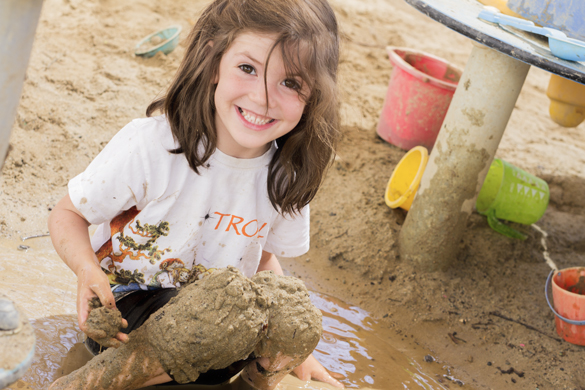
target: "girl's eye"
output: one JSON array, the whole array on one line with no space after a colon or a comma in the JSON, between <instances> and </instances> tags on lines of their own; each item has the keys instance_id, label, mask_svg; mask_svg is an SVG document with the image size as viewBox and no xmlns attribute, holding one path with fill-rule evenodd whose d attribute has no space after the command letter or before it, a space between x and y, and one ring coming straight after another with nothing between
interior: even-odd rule
<instances>
[{"instance_id":1,"label":"girl's eye","mask_svg":"<svg viewBox=\"0 0 585 390\"><path fill-rule=\"evenodd\" d=\"M248 74L255 74L255 69L251 65L245 64L241 64L243 65L239 65L239 68L244 72Z\"/></svg>"},{"instance_id":2,"label":"girl's eye","mask_svg":"<svg viewBox=\"0 0 585 390\"><path fill-rule=\"evenodd\" d=\"M283 85L288 88L295 90L299 90L301 89L301 85L297 80L293 79L287 79L283 81Z\"/></svg>"}]
</instances>

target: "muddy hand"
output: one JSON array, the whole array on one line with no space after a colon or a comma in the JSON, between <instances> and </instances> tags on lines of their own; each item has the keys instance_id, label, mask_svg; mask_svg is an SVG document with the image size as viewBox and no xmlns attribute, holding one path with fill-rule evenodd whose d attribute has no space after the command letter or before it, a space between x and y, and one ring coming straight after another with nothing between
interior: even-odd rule
<instances>
[{"instance_id":1,"label":"muddy hand","mask_svg":"<svg viewBox=\"0 0 585 390\"><path fill-rule=\"evenodd\" d=\"M104 307L92 308L85 324L86 328L85 332L88 336L101 345L105 347L112 347L116 348L120 346L122 342L127 342L128 336L120 332L121 329L127 327L127 322L122 318L121 314L116 308L110 309ZM126 336L119 340L120 335Z\"/></svg>"},{"instance_id":2,"label":"muddy hand","mask_svg":"<svg viewBox=\"0 0 585 390\"><path fill-rule=\"evenodd\" d=\"M101 306L101 303L96 296L88 302L90 310L89 315L84 325L86 334L96 342L105 347L112 347L116 348L120 346L122 341L127 341L128 337L119 331L127 326L127 322L122 317L120 312L115 308L111 309ZM120 335L126 336L120 340Z\"/></svg>"},{"instance_id":3,"label":"muddy hand","mask_svg":"<svg viewBox=\"0 0 585 390\"><path fill-rule=\"evenodd\" d=\"M95 340L107 337L107 332L100 329L92 328L88 327L87 322L91 309L102 305L109 309L116 309L114 297L110 289L109 281L107 277L98 265L95 264L82 269L79 273L78 278L77 309L78 313L78 321L80 329L90 337ZM128 342L128 335L118 331L110 340L101 340L100 344L109 347L109 346L116 347L123 343ZM121 319L118 329L127 327L127 320Z\"/></svg>"}]
</instances>

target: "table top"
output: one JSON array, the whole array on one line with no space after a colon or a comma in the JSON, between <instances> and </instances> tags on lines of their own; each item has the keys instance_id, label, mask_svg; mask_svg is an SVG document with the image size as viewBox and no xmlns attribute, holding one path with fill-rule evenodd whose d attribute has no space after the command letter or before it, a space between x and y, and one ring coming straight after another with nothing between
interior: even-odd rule
<instances>
[{"instance_id":1,"label":"table top","mask_svg":"<svg viewBox=\"0 0 585 390\"><path fill-rule=\"evenodd\" d=\"M548 41L546 37L521 31L508 26L502 26L480 20L477 16L484 6L476 0L404 0L409 4L428 16L455 31L491 48L529 64L574 81L585 84L585 62L576 62L566 60L553 56L548 47Z\"/></svg>"}]
</instances>

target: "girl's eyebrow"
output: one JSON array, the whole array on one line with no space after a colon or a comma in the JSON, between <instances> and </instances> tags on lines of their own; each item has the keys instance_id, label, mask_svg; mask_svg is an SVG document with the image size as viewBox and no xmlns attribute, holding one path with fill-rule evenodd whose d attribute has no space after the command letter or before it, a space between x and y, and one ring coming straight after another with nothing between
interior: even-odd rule
<instances>
[{"instance_id":1,"label":"girl's eyebrow","mask_svg":"<svg viewBox=\"0 0 585 390\"><path fill-rule=\"evenodd\" d=\"M236 53L237 55L244 56L251 60L253 62L257 64L261 64L261 62L254 58L249 52L245 51Z\"/></svg>"},{"instance_id":2,"label":"girl's eyebrow","mask_svg":"<svg viewBox=\"0 0 585 390\"><path fill-rule=\"evenodd\" d=\"M264 65L264 62L262 62L256 59L247 51L241 51L243 52L238 52L237 51L236 56L242 56L246 57L252 62L259 65ZM299 74L294 74L290 76L293 77L297 77L301 78L303 77Z\"/></svg>"}]
</instances>

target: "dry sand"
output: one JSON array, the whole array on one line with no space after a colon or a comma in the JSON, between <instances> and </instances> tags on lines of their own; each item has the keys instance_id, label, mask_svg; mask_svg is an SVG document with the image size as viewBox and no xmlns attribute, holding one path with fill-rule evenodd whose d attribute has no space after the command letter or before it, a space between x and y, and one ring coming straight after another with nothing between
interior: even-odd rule
<instances>
[{"instance_id":1,"label":"dry sand","mask_svg":"<svg viewBox=\"0 0 585 390\"><path fill-rule=\"evenodd\" d=\"M471 41L422 15L401 0L332 0L343 34L340 77L343 138L338 157L312 207L312 250L300 261L281 259L285 267L304 279L315 290L327 292L370 311L399 333L431 349L441 364L453 367L453 374L477 389L584 389L583 348L560 341L554 330L554 321L542 292L549 269L543 259L540 233L526 228L529 238L525 242L514 241L493 232L481 215L473 214L460 244L459 254L449 271L427 274L398 259L396 241L405 213L388 209L382 200L386 182L404 152L376 137L375 130L392 68L384 49L386 45L410 47L435 54L463 68L471 49ZM66 192L66 181L81 171L121 127L134 118L143 116L147 104L167 86L184 52L184 40L174 52L149 59L134 58L133 47L141 38L158 29L179 23L184 28L182 39L206 3L202 0L184 1L45 0L20 105L11 140L12 149L2 172L2 186L0 232L6 238L46 232L46 220L50 209ZM551 189L551 204L539 225L549 233L547 242L551 256L560 268L584 265L585 179L585 123L574 129L561 128L550 119L545 91L550 75L532 67L496 156L502 158L548 181Z\"/></svg>"}]
</instances>

